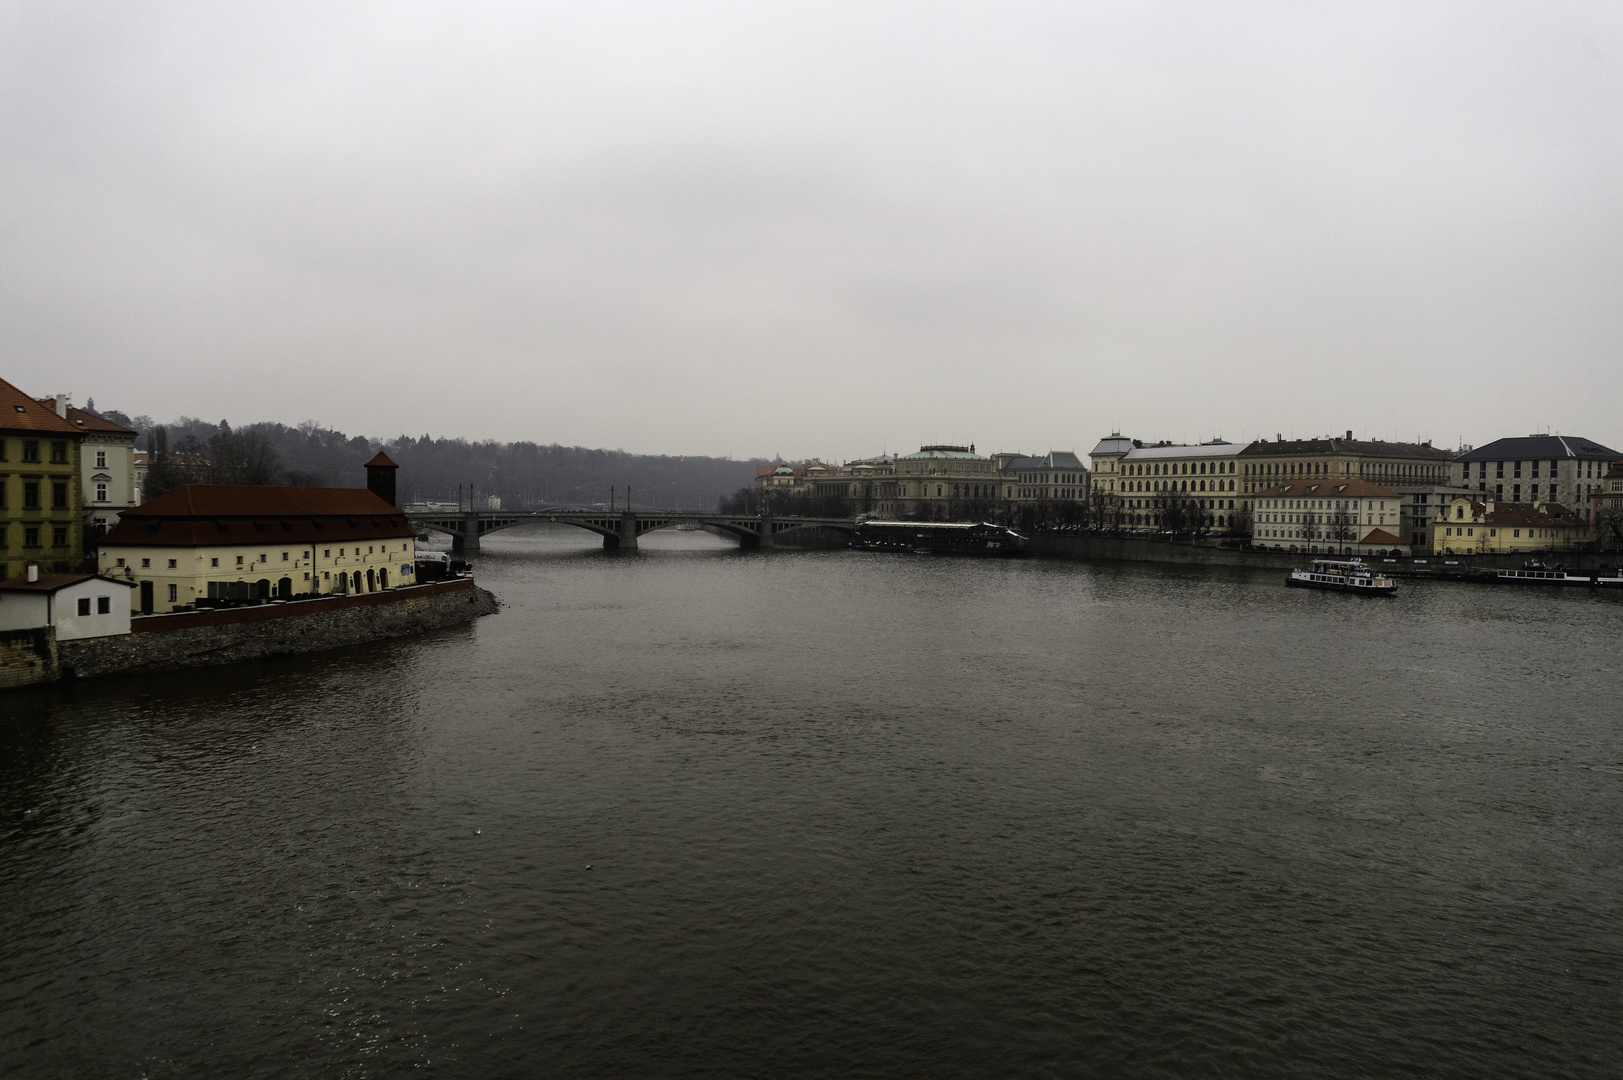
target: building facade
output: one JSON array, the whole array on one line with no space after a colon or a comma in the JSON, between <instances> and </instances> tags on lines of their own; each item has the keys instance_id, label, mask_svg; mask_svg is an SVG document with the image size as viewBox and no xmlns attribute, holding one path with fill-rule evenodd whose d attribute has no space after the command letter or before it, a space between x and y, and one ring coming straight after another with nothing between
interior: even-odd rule
<instances>
[{"instance_id":1,"label":"building facade","mask_svg":"<svg viewBox=\"0 0 1623 1080\"><path fill-rule=\"evenodd\" d=\"M99 544L98 569L102 575L134 582L139 589L137 603L141 613L186 609L202 601L238 596L283 598L376 591L415 582L415 532L399 510L369 490L225 485L187 485L129 510Z\"/></svg>"},{"instance_id":2,"label":"building facade","mask_svg":"<svg viewBox=\"0 0 1623 1080\"><path fill-rule=\"evenodd\" d=\"M7 382L0 380L0 579L13 577L31 564L53 573L74 572L84 560L84 527L80 454L84 433L79 427Z\"/></svg>"},{"instance_id":3,"label":"building facade","mask_svg":"<svg viewBox=\"0 0 1623 1080\"><path fill-rule=\"evenodd\" d=\"M85 410L72 407L67 395L59 394L52 398L41 399L41 403L80 429L84 436L80 451L81 488L86 542L91 545L116 523L121 512L139 503L136 475L136 432Z\"/></svg>"},{"instance_id":4,"label":"building facade","mask_svg":"<svg viewBox=\"0 0 1623 1080\"><path fill-rule=\"evenodd\" d=\"M1610 551L1623 550L1623 460L1614 463L1597 484L1590 496L1589 513L1591 540L1601 549Z\"/></svg>"},{"instance_id":5,"label":"building facade","mask_svg":"<svg viewBox=\"0 0 1623 1080\"><path fill-rule=\"evenodd\" d=\"M893 465L899 511L904 514L915 514L930 520L948 520L973 514L974 509L995 502L999 493L999 479L996 464L991 458L976 453L973 446L925 445L918 452L897 457Z\"/></svg>"},{"instance_id":6,"label":"building facade","mask_svg":"<svg viewBox=\"0 0 1623 1080\"><path fill-rule=\"evenodd\" d=\"M1317 553L1356 554L1407 548L1395 531L1400 525L1402 497L1397 491L1355 478L1299 478L1253 492L1252 546Z\"/></svg>"},{"instance_id":7,"label":"building facade","mask_svg":"<svg viewBox=\"0 0 1623 1080\"><path fill-rule=\"evenodd\" d=\"M1561 503L1587 512L1591 494L1600 487L1610 466L1623 454L1582 437L1535 435L1521 438L1505 438L1461 453L1453 462L1452 479L1455 486L1472 491L1478 501L1501 503Z\"/></svg>"},{"instance_id":8,"label":"building facade","mask_svg":"<svg viewBox=\"0 0 1623 1080\"><path fill-rule=\"evenodd\" d=\"M832 505L836 499L846 500L851 512L859 516L893 517L902 513L894 461L888 454L871 458L851 461L839 466L825 465L822 472L808 475L808 486L814 495L834 497L818 499L819 505Z\"/></svg>"},{"instance_id":9,"label":"building facade","mask_svg":"<svg viewBox=\"0 0 1623 1080\"><path fill-rule=\"evenodd\" d=\"M1244 500L1239 491L1240 456L1250 444L1219 441L1193 445L1163 442L1148 446L1115 433L1098 444L1091 453L1094 500L1099 516L1124 529L1155 532L1163 526L1161 507L1172 494L1191 501L1218 531L1232 531L1240 527L1235 515Z\"/></svg>"},{"instance_id":10,"label":"building facade","mask_svg":"<svg viewBox=\"0 0 1623 1080\"><path fill-rule=\"evenodd\" d=\"M1442 508L1442 514L1434 520L1431 550L1436 554L1509 553L1570 550L1589 539L1587 522L1557 503L1501 503L1458 497Z\"/></svg>"},{"instance_id":11,"label":"building facade","mask_svg":"<svg viewBox=\"0 0 1623 1080\"><path fill-rule=\"evenodd\" d=\"M994 490L994 497L1020 505L1036 506L1059 503L1085 504L1089 495L1089 471L1075 451L1051 451L1044 455L1030 456L1011 454L992 455L998 482Z\"/></svg>"}]
</instances>

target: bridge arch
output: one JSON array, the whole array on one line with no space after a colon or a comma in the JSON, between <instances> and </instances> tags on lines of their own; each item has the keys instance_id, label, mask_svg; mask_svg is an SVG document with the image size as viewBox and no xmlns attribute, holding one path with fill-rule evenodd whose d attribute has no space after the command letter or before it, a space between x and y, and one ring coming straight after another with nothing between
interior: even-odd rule
<instances>
[{"instance_id":1,"label":"bridge arch","mask_svg":"<svg viewBox=\"0 0 1623 1080\"><path fill-rule=\"evenodd\" d=\"M790 537L810 529L829 529L848 534L855 531L855 522L832 519L767 518L752 516L698 513L681 511L665 513L649 511L606 513L590 511L546 510L509 512L487 511L457 514L407 514L416 529L434 531L451 536L457 550L478 551L482 536L527 524L559 524L587 530L603 537L604 548L635 548L640 535L686 523L694 523L736 537L743 547L772 546L777 537Z\"/></svg>"}]
</instances>

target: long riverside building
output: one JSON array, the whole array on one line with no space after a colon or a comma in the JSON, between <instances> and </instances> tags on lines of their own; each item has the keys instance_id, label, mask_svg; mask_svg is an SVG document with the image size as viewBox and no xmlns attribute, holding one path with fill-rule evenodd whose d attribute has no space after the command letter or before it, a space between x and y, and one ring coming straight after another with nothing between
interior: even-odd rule
<instances>
[{"instance_id":1,"label":"long riverside building","mask_svg":"<svg viewBox=\"0 0 1623 1080\"><path fill-rule=\"evenodd\" d=\"M132 581L139 587L138 612L181 610L221 592L219 585L251 585L256 596L283 599L322 594L371 592L415 581L415 532L399 509L367 489L345 489L231 485L187 485L124 512L118 524L100 541L99 573Z\"/></svg>"}]
</instances>

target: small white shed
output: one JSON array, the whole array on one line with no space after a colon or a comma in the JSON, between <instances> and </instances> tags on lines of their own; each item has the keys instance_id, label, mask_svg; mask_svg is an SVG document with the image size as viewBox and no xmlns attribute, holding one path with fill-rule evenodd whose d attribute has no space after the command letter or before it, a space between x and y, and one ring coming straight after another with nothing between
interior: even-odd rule
<instances>
[{"instance_id":1,"label":"small white shed","mask_svg":"<svg viewBox=\"0 0 1623 1080\"><path fill-rule=\"evenodd\" d=\"M130 633L132 583L88 574L43 573L32 565L24 575L0 581L0 630L29 629L48 626L54 627L58 641L126 634Z\"/></svg>"}]
</instances>

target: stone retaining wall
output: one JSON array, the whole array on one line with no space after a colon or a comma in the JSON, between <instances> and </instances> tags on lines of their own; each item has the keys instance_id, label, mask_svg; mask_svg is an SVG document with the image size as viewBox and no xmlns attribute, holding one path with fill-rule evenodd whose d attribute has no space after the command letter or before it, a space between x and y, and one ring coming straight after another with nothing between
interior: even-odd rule
<instances>
[{"instance_id":1,"label":"stone retaining wall","mask_svg":"<svg viewBox=\"0 0 1623 1080\"><path fill-rule=\"evenodd\" d=\"M55 681L57 677L57 647L53 628L44 628L0 631L0 689L33 685Z\"/></svg>"},{"instance_id":2,"label":"stone retaining wall","mask_svg":"<svg viewBox=\"0 0 1623 1080\"><path fill-rule=\"evenodd\" d=\"M405 635L465 622L498 610L495 598L468 579L374 593L245 608L190 612L133 619L131 635L57 642L57 678L83 678L225 664L266 657L307 653Z\"/></svg>"}]
</instances>

